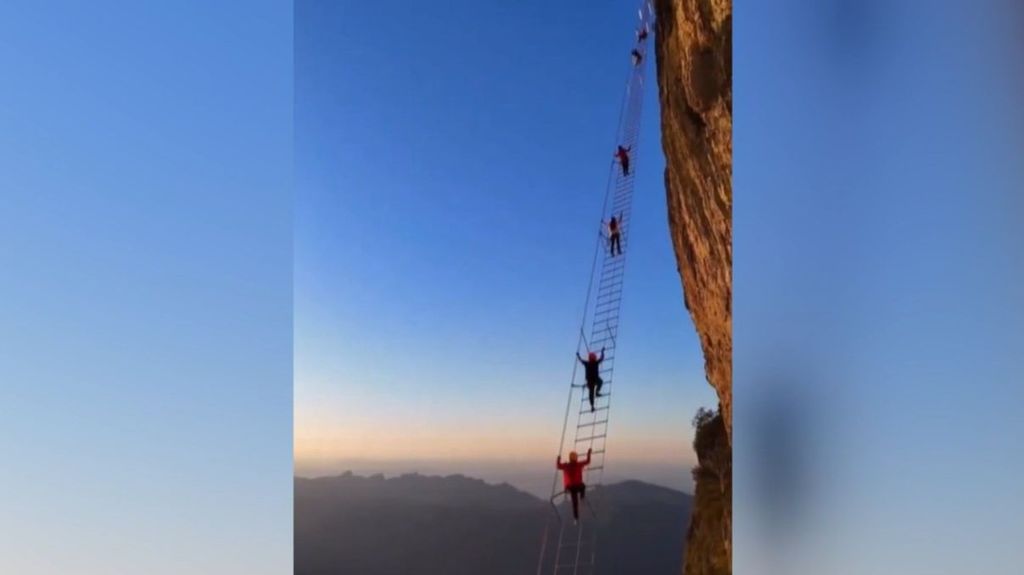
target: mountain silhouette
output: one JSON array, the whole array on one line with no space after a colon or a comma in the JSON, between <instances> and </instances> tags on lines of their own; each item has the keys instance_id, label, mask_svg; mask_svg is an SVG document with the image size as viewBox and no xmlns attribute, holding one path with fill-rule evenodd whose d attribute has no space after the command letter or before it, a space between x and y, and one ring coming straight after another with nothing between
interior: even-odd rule
<instances>
[{"instance_id":1,"label":"mountain silhouette","mask_svg":"<svg viewBox=\"0 0 1024 575\"><path fill-rule=\"evenodd\" d=\"M412 474L389 478L379 475L365 477L348 473L334 477L295 479L295 575L518 575L535 572L545 523L555 517L549 503L506 484L495 485L460 475L443 477ZM583 511L583 522L598 528L598 574L637 573L675 575L681 571L683 551L680 547L688 522L692 500L688 494L637 481L628 481L594 489L588 494L598 515ZM567 507L562 506L563 517L569 518Z\"/></svg>"}]
</instances>

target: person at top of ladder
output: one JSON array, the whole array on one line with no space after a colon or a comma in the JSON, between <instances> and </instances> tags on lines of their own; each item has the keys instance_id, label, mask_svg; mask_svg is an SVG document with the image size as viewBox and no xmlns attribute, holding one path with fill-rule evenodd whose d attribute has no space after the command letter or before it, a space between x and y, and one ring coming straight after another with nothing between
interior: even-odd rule
<instances>
[{"instance_id":1,"label":"person at top of ladder","mask_svg":"<svg viewBox=\"0 0 1024 575\"><path fill-rule=\"evenodd\" d=\"M619 255L622 254L620 239L620 223L622 218L621 213L618 217L612 216L608 223L609 245L611 256L614 257L617 249Z\"/></svg>"},{"instance_id":2,"label":"person at top of ladder","mask_svg":"<svg viewBox=\"0 0 1024 575\"><path fill-rule=\"evenodd\" d=\"M586 486L583 480L583 472L585 467L591 463L592 448L587 450L587 455L585 460L579 462L578 455L574 450L569 453L569 461L563 464L560 453L556 460L556 468L563 472L563 484L565 492L569 494L572 504L574 523L578 522L579 516L578 508L579 502L585 499Z\"/></svg>"},{"instance_id":3,"label":"person at top of ladder","mask_svg":"<svg viewBox=\"0 0 1024 575\"><path fill-rule=\"evenodd\" d=\"M637 37L638 43L643 43L647 39L648 35L648 26L645 24L643 24L640 29L637 30Z\"/></svg>"},{"instance_id":4,"label":"person at top of ladder","mask_svg":"<svg viewBox=\"0 0 1024 575\"><path fill-rule=\"evenodd\" d=\"M594 352L589 352L587 360L584 360L577 351L577 359L584 365L585 373L586 386L589 392L589 400L591 411L595 411L595 407L594 403L595 397L601 397L600 389L603 385L603 381L600 375L600 365L604 360L604 348L602 348L600 357Z\"/></svg>"},{"instance_id":5,"label":"person at top of ladder","mask_svg":"<svg viewBox=\"0 0 1024 575\"><path fill-rule=\"evenodd\" d=\"M614 155L620 161L623 176L629 176L630 157L629 154L632 146L626 147L619 145Z\"/></svg>"},{"instance_id":6,"label":"person at top of ladder","mask_svg":"<svg viewBox=\"0 0 1024 575\"><path fill-rule=\"evenodd\" d=\"M634 66L639 66L643 59L642 55L637 49L633 49L631 52L632 57Z\"/></svg>"}]
</instances>

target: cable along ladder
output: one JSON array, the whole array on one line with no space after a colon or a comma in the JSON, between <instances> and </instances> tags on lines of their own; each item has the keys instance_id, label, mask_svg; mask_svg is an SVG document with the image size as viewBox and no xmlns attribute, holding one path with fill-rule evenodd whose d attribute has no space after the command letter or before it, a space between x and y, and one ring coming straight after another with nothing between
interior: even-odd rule
<instances>
[{"instance_id":1,"label":"cable along ladder","mask_svg":"<svg viewBox=\"0 0 1024 575\"><path fill-rule=\"evenodd\" d=\"M606 353L599 372L604 383L591 411L582 368L575 358L559 450L560 455L575 450L583 459L588 449L593 449L591 462L583 472L589 495L580 504L580 520L577 525L553 503L563 494L560 472L556 470L552 486L552 504L554 508L544 530L536 575L592 575L596 573L597 541L596 511L601 505L593 506L594 488L602 484L605 466L606 446L613 388L613 375L626 263L629 251L632 202L647 60L648 32L652 30L653 8L649 0L644 0L639 11L638 35L634 48L640 57L638 63L635 54L630 54L629 72L616 133L616 145L629 150L629 173L625 175L619 162L612 159L602 212L602 231L598 235L576 351L585 357L588 351L599 353L603 347ZM618 218L622 253L613 256L610 251L607 223L613 216ZM575 428L567 448L568 423L575 418ZM589 339L585 330L589 323Z\"/></svg>"}]
</instances>

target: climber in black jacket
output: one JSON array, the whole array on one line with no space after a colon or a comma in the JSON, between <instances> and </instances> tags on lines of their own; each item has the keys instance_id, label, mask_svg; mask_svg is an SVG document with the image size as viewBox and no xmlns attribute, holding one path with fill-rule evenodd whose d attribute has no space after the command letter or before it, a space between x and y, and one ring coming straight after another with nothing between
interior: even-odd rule
<instances>
[{"instance_id":1,"label":"climber in black jacket","mask_svg":"<svg viewBox=\"0 0 1024 575\"><path fill-rule=\"evenodd\" d=\"M585 371L586 386L589 392L589 401L591 408L591 412L595 410L594 402L595 398L601 396L600 390L603 384L603 380L600 376L600 365L604 360L604 349L603 347L599 358L595 352L590 352L586 361L577 353L578 360L584 365Z\"/></svg>"}]
</instances>

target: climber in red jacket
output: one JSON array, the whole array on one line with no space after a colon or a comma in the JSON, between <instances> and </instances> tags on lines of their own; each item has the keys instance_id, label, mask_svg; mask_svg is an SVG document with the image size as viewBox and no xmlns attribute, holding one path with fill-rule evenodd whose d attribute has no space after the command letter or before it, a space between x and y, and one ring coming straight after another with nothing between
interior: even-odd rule
<instances>
[{"instance_id":1,"label":"climber in red jacket","mask_svg":"<svg viewBox=\"0 0 1024 575\"><path fill-rule=\"evenodd\" d=\"M630 158L628 153L631 149L631 147L624 147L619 145L614 155L620 162L622 169L623 176L628 176L629 172Z\"/></svg>"},{"instance_id":2,"label":"climber in red jacket","mask_svg":"<svg viewBox=\"0 0 1024 575\"><path fill-rule=\"evenodd\" d=\"M592 449L588 449L585 461L579 461L576 451L570 451L568 463L562 463L560 454L556 460L556 467L563 472L563 483L565 490L571 498L573 511L574 523L578 521L579 515L578 508L579 502L585 498L586 486L583 480L583 473L584 469L591 461Z\"/></svg>"}]
</instances>

